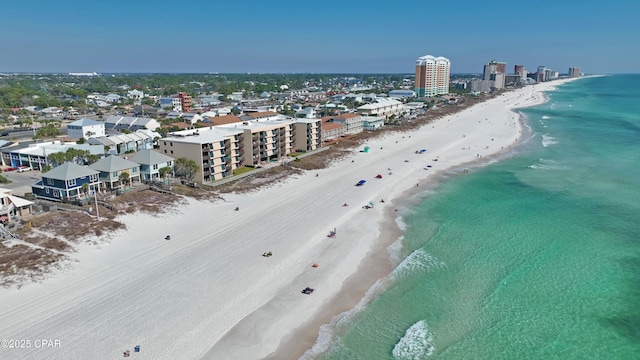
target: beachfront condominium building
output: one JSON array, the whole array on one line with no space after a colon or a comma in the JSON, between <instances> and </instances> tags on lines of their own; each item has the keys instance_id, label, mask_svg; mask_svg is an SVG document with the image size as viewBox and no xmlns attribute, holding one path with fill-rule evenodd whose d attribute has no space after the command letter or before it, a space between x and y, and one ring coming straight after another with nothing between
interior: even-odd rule
<instances>
[{"instance_id":1,"label":"beachfront condominium building","mask_svg":"<svg viewBox=\"0 0 640 360\"><path fill-rule=\"evenodd\" d=\"M436 57L429 55L420 57L416 62L415 75L415 92L418 97L431 97L439 95L448 94L449 90L450 72L450 60L444 57Z\"/></svg>"},{"instance_id":2,"label":"beachfront condominium building","mask_svg":"<svg viewBox=\"0 0 640 360\"><path fill-rule=\"evenodd\" d=\"M159 152L173 158L184 158L194 161L199 167L194 176L194 181L202 183L209 182L231 176L234 169L241 166L242 158L239 149L242 138L243 131L239 130L234 132L224 131L216 131L214 127L191 130L187 130L171 133L169 136L158 141Z\"/></svg>"},{"instance_id":3,"label":"beachfront condominium building","mask_svg":"<svg viewBox=\"0 0 640 360\"><path fill-rule=\"evenodd\" d=\"M484 65L483 74L483 79L488 80L492 82L492 86L496 89L501 89L505 87L506 63L504 62L498 62L493 60L488 63Z\"/></svg>"},{"instance_id":4,"label":"beachfront condominium building","mask_svg":"<svg viewBox=\"0 0 640 360\"><path fill-rule=\"evenodd\" d=\"M538 82L542 82L550 80L548 78L549 73L546 68L545 66L539 66L536 73L536 79L534 79Z\"/></svg>"},{"instance_id":5,"label":"beachfront condominium building","mask_svg":"<svg viewBox=\"0 0 640 360\"><path fill-rule=\"evenodd\" d=\"M209 182L222 179L233 174L233 169L244 166L261 166L278 160L294 151L309 151L317 149L321 144L320 119L288 119L275 121L266 120L241 122L218 126L173 132L166 137L158 141L160 153L176 158L184 158L192 160L198 164L199 168L195 175L195 182Z\"/></svg>"},{"instance_id":6,"label":"beachfront condominium building","mask_svg":"<svg viewBox=\"0 0 640 360\"><path fill-rule=\"evenodd\" d=\"M522 65L515 65L514 70L514 74L520 75L518 76L523 80L527 78L527 72L524 66Z\"/></svg>"},{"instance_id":7,"label":"beachfront condominium building","mask_svg":"<svg viewBox=\"0 0 640 360\"><path fill-rule=\"evenodd\" d=\"M303 151L301 152L312 151L318 149L322 141L321 136L321 119L313 118L315 119L297 119L293 126L293 147L296 152Z\"/></svg>"},{"instance_id":8,"label":"beachfront condominium building","mask_svg":"<svg viewBox=\"0 0 640 360\"><path fill-rule=\"evenodd\" d=\"M578 77L581 75L580 68L576 67L570 67L568 72L568 76L571 77Z\"/></svg>"}]
</instances>

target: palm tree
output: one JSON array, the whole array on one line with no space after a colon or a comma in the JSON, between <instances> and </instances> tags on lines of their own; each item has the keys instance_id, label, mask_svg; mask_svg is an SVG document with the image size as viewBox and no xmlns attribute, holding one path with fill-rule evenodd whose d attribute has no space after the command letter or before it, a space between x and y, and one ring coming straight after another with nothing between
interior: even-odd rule
<instances>
[{"instance_id":1,"label":"palm tree","mask_svg":"<svg viewBox=\"0 0 640 360\"><path fill-rule=\"evenodd\" d=\"M120 173L119 176L120 183L123 184L129 180L130 180L130 174L126 171L124 171Z\"/></svg>"},{"instance_id":2,"label":"palm tree","mask_svg":"<svg viewBox=\"0 0 640 360\"><path fill-rule=\"evenodd\" d=\"M195 161L184 158L178 158L175 162L176 174L183 176L192 181L195 174L200 167L198 165Z\"/></svg>"},{"instance_id":3,"label":"palm tree","mask_svg":"<svg viewBox=\"0 0 640 360\"><path fill-rule=\"evenodd\" d=\"M172 173L172 168L170 167L165 167L167 166L160 168L158 171L161 178L165 178L167 175Z\"/></svg>"},{"instance_id":4,"label":"palm tree","mask_svg":"<svg viewBox=\"0 0 640 360\"><path fill-rule=\"evenodd\" d=\"M89 185L88 183L84 183L81 187L81 189L84 194L87 199L88 197L89 189Z\"/></svg>"}]
</instances>

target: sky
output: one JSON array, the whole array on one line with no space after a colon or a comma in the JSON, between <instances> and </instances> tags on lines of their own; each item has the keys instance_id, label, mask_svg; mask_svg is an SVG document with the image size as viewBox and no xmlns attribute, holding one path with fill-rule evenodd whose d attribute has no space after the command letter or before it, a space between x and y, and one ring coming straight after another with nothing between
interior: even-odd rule
<instances>
[{"instance_id":1,"label":"sky","mask_svg":"<svg viewBox=\"0 0 640 360\"><path fill-rule=\"evenodd\" d=\"M534 72L540 64L564 74L570 66L576 66L586 73L640 73L640 0L585 1L581 0L540 0L527 2L496 0L468 0L446 1L412 0L274 1L152 0L21 0L3 2L0 12L0 72L201 73L414 73L415 59L424 55L444 56L451 59L451 73L480 73L484 64L492 60L505 61L510 72L517 63Z\"/></svg>"}]
</instances>

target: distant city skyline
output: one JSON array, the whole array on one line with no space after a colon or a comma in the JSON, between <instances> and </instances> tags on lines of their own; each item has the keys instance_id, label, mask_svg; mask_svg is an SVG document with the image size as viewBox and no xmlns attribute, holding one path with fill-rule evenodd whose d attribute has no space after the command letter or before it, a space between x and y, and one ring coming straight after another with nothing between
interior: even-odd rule
<instances>
[{"instance_id":1,"label":"distant city skyline","mask_svg":"<svg viewBox=\"0 0 640 360\"><path fill-rule=\"evenodd\" d=\"M512 1L496 0L489 3L470 0L436 3L414 0L378 3L356 0L336 4L328 3L281 1L276 3L247 1L218 3L196 0L185 3L163 0L93 2L26 0L3 4L3 20L0 24L0 72L35 72L58 73L78 72L125 73L413 73L416 59L425 54L438 54L451 60L451 74L482 73L484 64L492 60L507 62L507 71L512 72L514 65L523 65L532 72L542 65L565 74L570 67L578 67L586 73L640 73L640 49L633 46L639 34L635 17L640 11L640 2L609 0L604 7L599 3L572 3L544 0L522 5Z\"/></svg>"}]
</instances>

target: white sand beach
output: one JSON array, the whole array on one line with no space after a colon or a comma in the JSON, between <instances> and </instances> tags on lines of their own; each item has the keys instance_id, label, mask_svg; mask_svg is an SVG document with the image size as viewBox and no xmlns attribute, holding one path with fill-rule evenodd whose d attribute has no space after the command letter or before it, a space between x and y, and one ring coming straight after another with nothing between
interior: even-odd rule
<instances>
[{"instance_id":1,"label":"white sand beach","mask_svg":"<svg viewBox=\"0 0 640 360\"><path fill-rule=\"evenodd\" d=\"M316 340L320 325L355 305L375 279L386 275L391 269L386 247L397 235L392 228L395 206L408 191L426 188L429 181L448 170L476 162L486 162L495 154L507 151L521 136L520 117L509 109L535 105L544 102L544 92L567 80L558 80L512 91L458 113L440 119L413 132L389 135L369 141L370 153L358 151L324 169L294 176L280 184L248 194L225 195L225 200L213 203L193 201L173 214L158 216L135 214L121 218L129 230L116 235L111 242L99 247L85 245L76 255L77 263L41 283L25 285L20 289L0 289L0 338L32 341L31 348L0 349L0 359L111 359L120 357L128 348L136 359L222 359L299 358ZM52 348L33 346L35 339L60 340L60 347ZM310 296L300 293L307 286L316 289ZM338 231L334 239L326 236L334 228ZM373 209L362 209L369 201L374 203ZM140 353L132 353L135 345L141 345ZM262 257L265 251L272 251L273 257ZM363 186L354 186L361 179L367 180Z\"/></svg>"}]
</instances>

